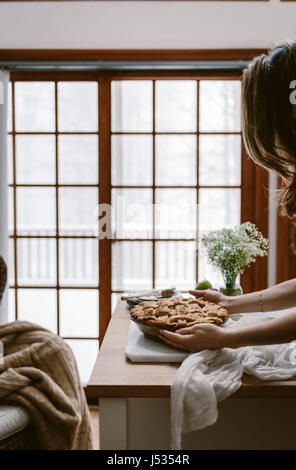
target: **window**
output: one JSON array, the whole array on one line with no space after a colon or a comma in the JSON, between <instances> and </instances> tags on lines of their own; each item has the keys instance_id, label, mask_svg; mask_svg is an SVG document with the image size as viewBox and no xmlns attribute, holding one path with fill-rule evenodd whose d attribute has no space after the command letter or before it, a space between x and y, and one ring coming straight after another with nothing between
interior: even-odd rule
<instances>
[{"instance_id":1,"label":"window","mask_svg":"<svg viewBox=\"0 0 296 470\"><path fill-rule=\"evenodd\" d=\"M9 134L10 238L10 319L18 318L38 323L65 338L75 352L83 382L87 380L114 306L121 293L127 289L176 285L183 290L194 287L197 279L209 278L219 284L220 280L203 259L196 257L196 238L205 231L250 220L254 222L265 219L264 204L257 205L262 195L254 189L259 174L252 163L244 157L240 123L240 76L232 72L181 75L177 72L158 73L86 72L16 72L11 75L11 113ZM96 208L99 203L112 203L112 239L98 239L98 224ZM257 287L265 278L250 272L242 280L246 290ZM262 273L267 267L261 265Z\"/></svg>"},{"instance_id":2,"label":"window","mask_svg":"<svg viewBox=\"0 0 296 470\"><path fill-rule=\"evenodd\" d=\"M128 208L137 201L143 203L142 210L134 211L136 216L129 215L129 221L123 220L122 227L127 236L118 233L118 225L114 225L112 248L112 273L113 307L120 293L126 289L155 287L163 288L175 285L182 289L194 288L197 278L209 277L219 283L216 272L212 271L202 258L196 263L196 236L207 230L240 223L241 189L240 80L186 80L113 80L111 84L111 104L112 205L116 208L118 199L123 209L122 198ZM145 211L154 202L157 206Z\"/></svg>"},{"instance_id":3,"label":"window","mask_svg":"<svg viewBox=\"0 0 296 470\"><path fill-rule=\"evenodd\" d=\"M11 91L12 115L10 122L10 199L11 203L10 236L10 319L17 318L37 323L64 337L76 353L83 381L87 380L98 350L99 330L99 295L98 240L96 234L96 223L95 208L98 203L99 175L98 168L98 81L84 81L82 76L80 81L52 80L12 81Z\"/></svg>"}]
</instances>

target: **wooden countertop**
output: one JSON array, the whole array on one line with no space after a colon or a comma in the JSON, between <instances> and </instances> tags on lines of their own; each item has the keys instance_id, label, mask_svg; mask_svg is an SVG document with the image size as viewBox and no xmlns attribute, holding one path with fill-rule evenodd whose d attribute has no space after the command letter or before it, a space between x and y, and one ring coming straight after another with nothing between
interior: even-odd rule
<instances>
[{"instance_id":1,"label":"wooden countertop","mask_svg":"<svg viewBox=\"0 0 296 470\"><path fill-rule=\"evenodd\" d=\"M98 355L87 389L87 397L170 397L170 388L179 364L171 363L134 363L125 357L125 349L130 320L126 302L119 301L110 321L107 331ZM230 398L248 397L259 398L296 398L296 380L263 382L252 376L244 375L242 387Z\"/></svg>"}]
</instances>

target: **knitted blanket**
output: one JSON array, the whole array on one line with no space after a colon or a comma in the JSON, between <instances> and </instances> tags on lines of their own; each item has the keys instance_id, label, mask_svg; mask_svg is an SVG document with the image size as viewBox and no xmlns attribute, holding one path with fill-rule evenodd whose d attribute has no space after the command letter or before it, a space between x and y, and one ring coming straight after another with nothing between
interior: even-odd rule
<instances>
[{"instance_id":1,"label":"knitted blanket","mask_svg":"<svg viewBox=\"0 0 296 470\"><path fill-rule=\"evenodd\" d=\"M17 321L0 326L0 340L3 344L4 352L4 358L0 363L0 400L2 403L23 405L29 413L34 426L37 439L36 448L52 450L79 449L92 449L92 441L89 414L85 396L80 380L75 359L70 348L61 338L37 325L22 321Z\"/></svg>"}]
</instances>

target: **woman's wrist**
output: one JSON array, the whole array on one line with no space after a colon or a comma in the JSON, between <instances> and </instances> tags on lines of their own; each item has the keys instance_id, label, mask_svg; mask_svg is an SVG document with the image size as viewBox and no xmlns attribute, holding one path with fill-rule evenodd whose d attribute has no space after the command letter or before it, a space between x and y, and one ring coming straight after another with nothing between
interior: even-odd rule
<instances>
[{"instance_id":1,"label":"woman's wrist","mask_svg":"<svg viewBox=\"0 0 296 470\"><path fill-rule=\"evenodd\" d=\"M240 344L241 340L240 335L240 331L237 331L240 329L232 328L228 328L230 329L225 329L225 334L223 339L223 343L224 343L223 347L235 349L240 347L244 344Z\"/></svg>"},{"instance_id":2,"label":"woman's wrist","mask_svg":"<svg viewBox=\"0 0 296 470\"><path fill-rule=\"evenodd\" d=\"M223 335L221 339L221 343L220 348L229 348L234 349L239 348L245 346L249 344L250 338L248 333L246 329L242 328L237 328L233 327L235 328L220 328L223 329Z\"/></svg>"},{"instance_id":3,"label":"woman's wrist","mask_svg":"<svg viewBox=\"0 0 296 470\"><path fill-rule=\"evenodd\" d=\"M243 295L239 295L241 296L225 296L225 298L223 300L223 305L227 310L229 314L232 314L239 313L243 312L242 305L243 304L242 299Z\"/></svg>"},{"instance_id":4,"label":"woman's wrist","mask_svg":"<svg viewBox=\"0 0 296 470\"><path fill-rule=\"evenodd\" d=\"M217 329L217 333L214 338L212 342L208 348L210 349L237 348L241 346L239 343L239 338L238 329L234 328L230 328L216 327Z\"/></svg>"}]
</instances>

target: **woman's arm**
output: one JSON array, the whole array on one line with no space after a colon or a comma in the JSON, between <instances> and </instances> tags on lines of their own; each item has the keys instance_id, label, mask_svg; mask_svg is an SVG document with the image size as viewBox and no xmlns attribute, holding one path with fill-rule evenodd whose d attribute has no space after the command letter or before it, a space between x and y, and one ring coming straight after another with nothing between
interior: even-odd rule
<instances>
[{"instance_id":1,"label":"woman's arm","mask_svg":"<svg viewBox=\"0 0 296 470\"><path fill-rule=\"evenodd\" d=\"M225 347L236 348L244 346L250 346L287 343L296 339L296 310L279 318L278 318L243 327L227 329L227 334L225 340Z\"/></svg>"},{"instance_id":2,"label":"woman's arm","mask_svg":"<svg viewBox=\"0 0 296 470\"><path fill-rule=\"evenodd\" d=\"M180 329L176 334L166 330L161 330L159 336L166 342L175 347L187 350L191 352L197 352L206 349L236 348L248 346L286 343L296 339L296 312L292 312L279 318L262 322L249 326L234 328L224 328L209 324L202 324L187 328Z\"/></svg>"},{"instance_id":3,"label":"woman's arm","mask_svg":"<svg viewBox=\"0 0 296 470\"><path fill-rule=\"evenodd\" d=\"M230 314L239 313L244 313L262 311L271 311L284 309L296 306L296 279L292 279L267 289L252 293L234 297L223 296L222 294L214 290L198 291L188 291L197 297L207 300L219 303L221 305L226 307Z\"/></svg>"},{"instance_id":4,"label":"woman's arm","mask_svg":"<svg viewBox=\"0 0 296 470\"><path fill-rule=\"evenodd\" d=\"M231 302L231 313L239 313L243 306L243 312L266 311L271 311L284 309L296 306L296 279L293 279L264 290L244 295L237 299L233 298Z\"/></svg>"}]
</instances>

